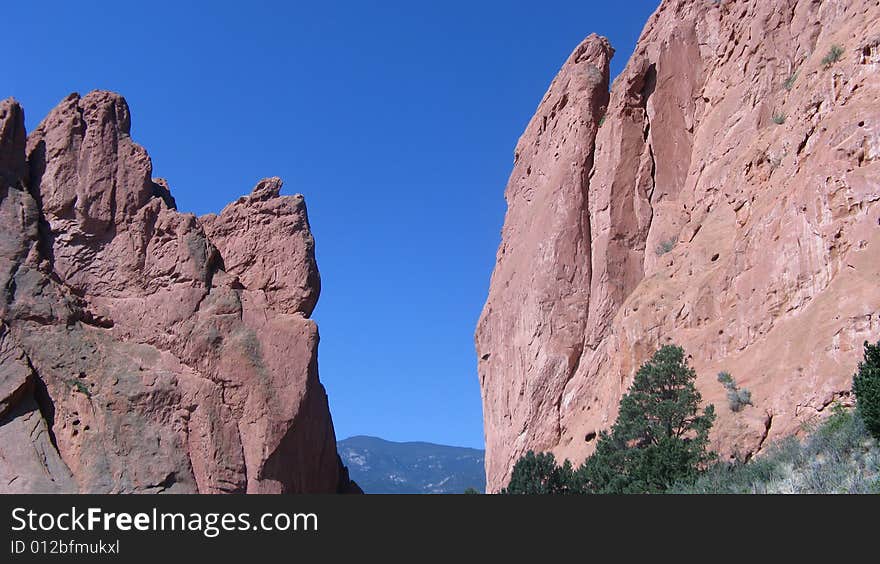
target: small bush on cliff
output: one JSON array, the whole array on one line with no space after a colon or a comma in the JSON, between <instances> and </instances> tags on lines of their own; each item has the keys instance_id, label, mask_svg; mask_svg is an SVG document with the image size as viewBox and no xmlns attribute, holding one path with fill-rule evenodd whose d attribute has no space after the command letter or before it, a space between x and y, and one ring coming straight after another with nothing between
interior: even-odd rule
<instances>
[{"instance_id":1,"label":"small bush on cliff","mask_svg":"<svg viewBox=\"0 0 880 564\"><path fill-rule=\"evenodd\" d=\"M92 391L81 381L77 379L74 378L70 379L65 379L64 381L71 389L75 390L84 395L91 400L92 396Z\"/></svg>"},{"instance_id":2,"label":"small bush on cliff","mask_svg":"<svg viewBox=\"0 0 880 564\"><path fill-rule=\"evenodd\" d=\"M738 388L735 381L728 372L719 372L717 379L726 388L729 407L734 412L739 412L747 405L753 405L751 401L751 392L744 388Z\"/></svg>"},{"instance_id":3,"label":"small bush on cliff","mask_svg":"<svg viewBox=\"0 0 880 564\"><path fill-rule=\"evenodd\" d=\"M793 72L783 84L783 86L787 91L791 91L796 81L798 76L798 72Z\"/></svg>"},{"instance_id":4,"label":"small bush on cliff","mask_svg":"<svg viewBox=\"0 0 880 564\"><path fill-rule=\"evenodd\" d=\"M674 237L663 241L659 242L655 248L655 252L656 256L661 256L671 251L674 247L678 239Z\"/></svg>"},{"instance_id":5,"label":"small bush on cliff","mask_svg":"<svg viewBox=\"0 0 880 564\"><path fill-rule=\"evenodd\" d=\"M664 346L640 368L630 389L620 401L618 418L610 432L603 432L598 440L596 452L579 468L577 481L585 491L599 493L647 493L662 492L674 484L693 481L716 456L708 450L708 435L715 418L714 407L710 405L700 414L701 396L694 384L696 374L686 361L683 349L677 346Z\"/></svg>"},{"instance_id":6,"label":"small bush on cliff","mask_svg":"<svg viewBox=\"0 0 880 564\"><path fill-rule=\"evenodd\" d=\"M529 451L514 464L509 486L499 493L506 494L539 494L537 495L580 493L580 489L575 484L574 471L570 462L566 460L562 466L557 466L554 455L550 453L536 453Z\"/></svg>"},{"instance_id":7,"label":"small bush on cliff","mask_svg":"<svg viewBox=\"0 0 880 564\"><path fill-rule=\"evenodd\" d=\"M874 437L880 439L880 341L875 345L871 345L866 341L863 361L858 365L858 371L854 377L852 389L856 399L857 410L864 422L866 428Z\"/></svg>"},{"instance_id":8,"label":"small bush on cliff","mask_svg":"<svg viewBox=\"0 0 880 564\"><path fill-rule=\"evenodd\" d=\"M835 62L839 61L844 53L844 49L840 46L835 44L836 45L832 45L828 52L822 60L822 64L827 68L834 64Z\"/></svg>"}]
</instances>

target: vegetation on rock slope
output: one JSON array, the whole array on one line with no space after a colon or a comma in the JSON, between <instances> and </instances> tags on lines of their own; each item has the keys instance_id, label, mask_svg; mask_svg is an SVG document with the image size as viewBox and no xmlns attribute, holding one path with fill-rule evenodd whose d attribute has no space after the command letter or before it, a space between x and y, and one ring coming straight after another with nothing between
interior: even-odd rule
<instances>
[{"instance_id":1,"label":"vegetation on rock slope","mask_svg":"<svg viewBox=\"0 0 880 564\"><path fill-rule=\"evenodd\" d=\"M871 346L866 341L864 357L853 380L853 391L858 405L855 410L836 405L826 420L810 429L805 439L789 437L771 446L766 453L750 460L711 462L717 457L707 451L708 433L714 418L712 405L698 415L700 396L693 385L695 374L687 365L681 347L664 346L637 372L633 385L621 401L618 419L611 431L602 433L596 451L576 471L568 460L558 467L552 454L527 452L514 466L510 483L501 493L518 494L647 493L880 493L880 343ZM727 374L719 380L735 390L735 382Z\"/></svg>"}]
</instances>

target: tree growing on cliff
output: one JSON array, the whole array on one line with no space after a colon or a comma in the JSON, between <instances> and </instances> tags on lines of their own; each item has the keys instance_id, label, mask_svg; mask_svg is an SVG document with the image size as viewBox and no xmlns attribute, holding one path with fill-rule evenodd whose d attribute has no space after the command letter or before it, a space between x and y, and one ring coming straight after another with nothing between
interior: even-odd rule
<instances>
[{"instance_id":1,"label":"tree growing on cliff","mask_svg":"<svg viewBox=\"0 0 880 564\"><path fill-rule=\"evenodd\" d=\"M576 486L574 471L570 461L566 460L562 466L557 466L554 455L550 453L536 453L529 451L515 463L508 487L501 490L500 494L535 494L540 495L581 493Z\"/></svg>"},{"instance_id":2,"label":"tree growing on cliff","mask_svg":"<svg viewBox=\"0 0 880 564\"><path fill-rule=\"evenodd\" d=\"M880 341L875 345L871 345L866 341L863 361L859 363L858 370L853 380L853 392L856 398L857 410L864 422L867 429L876 438L880 439Z\"/></svg>"},{"instance_id":3,"label":"tree growing on cliff","mask_svg":"<svg viewBox=\"0 0 880 564\"><path fill-rule=\"evenodd\" d=\"M701 396L694 384L696 374L686 361L682 347L667 345L658 350L638 371L631 387L620 401L618 418L611 430L600 434L595 453L587 459L578 471L576 482L589 493L652 493L664 491L673 484L693 481L698 475L716 456L708 450L708 435L715 418L714 408L711 404L700 414Z\"/></svg>"},{"instance_id":4,"label":"tree growing on cliff","mask_svg":"<svg viewBox=\"0 0 880 564\"><path fill-rule=\"evenodd\" d=\"M724 386L727 391L728 404L731 410L736 413L740 412L747 405L753 405L751 399L751 392L744 388L737 387L736 382L728 372L722 370L717 377L718 381Z\"/></svg>"}]
</instances>

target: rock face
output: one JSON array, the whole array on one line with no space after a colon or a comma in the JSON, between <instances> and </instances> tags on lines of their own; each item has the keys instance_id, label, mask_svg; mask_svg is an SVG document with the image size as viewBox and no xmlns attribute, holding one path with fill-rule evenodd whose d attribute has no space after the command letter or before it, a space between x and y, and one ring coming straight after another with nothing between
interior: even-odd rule
<instances>
[{"instance_id":1,"label":"rock face","mask_svg":"<svg viewBox=\"0 0 880 564\"><path fill-rule=\"evenodd\" d=\"M152 166L146 151L131 140L129 107L121 96L97 90L83 97L73 94L60 103L30 135L26 135L22 108L11 98L0 103L0 347L0 492L179 493L270 493L337 492L351 487L338 458L326 395L317 373L318 330L310 315L318 297L320 284L303 196L279 196L280 178L267 179L219 214L202 217L177 212L166 182L151 178Z\"/></svg>"},{"instance_id":2,"label":"rock face","mask_svg":"<svg viewBox=\"0 0 880 564\"><path fill-rule=\"evenodd\" d=\"M880 26L880 3L859 1L761 0L694 2L666 0L651 17L625 70L607 93L609 45L593 35L575 50L551 85L515 150L515 166L505 193L508 209L489 293L476 333L487 445L487 487L492 492L506 484L514 461L528 449L551 452L579 463L593 449L596 433L613 425L619 400L637 369L661 344L682 344L699 375L697 383L706 401L715 404L719 416L712 434L715 447L725 455L757 453L772 440L795 432L837 400L846 402L863 341L880 338ZM715 376L721 369L730 372L740 386L751 390L753 405L733 414Z\"/></svg>"}]
</instances>

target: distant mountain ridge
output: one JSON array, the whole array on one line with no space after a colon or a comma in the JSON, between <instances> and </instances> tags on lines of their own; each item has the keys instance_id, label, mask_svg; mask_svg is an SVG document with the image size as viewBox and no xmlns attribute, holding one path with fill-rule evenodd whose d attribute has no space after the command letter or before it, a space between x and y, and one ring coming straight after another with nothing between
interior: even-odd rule
<instances>
[{"instance_id":1,"label":"distant mountain ridge","mask_svg":"<svg viewBox=\"0 0 880 564\"><path fill-rule=\"evenodd\" d=\"M453 494L462 493L470 487L480 492L485 490L484 450L419 442L394 442L371 436L354 436L337 442L337 450L344 463L348 466L351 478L368 494L390 493L397 494Z\"/></svg>"}]
</instances>

